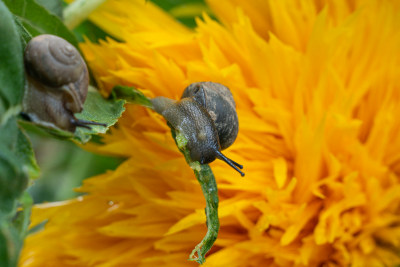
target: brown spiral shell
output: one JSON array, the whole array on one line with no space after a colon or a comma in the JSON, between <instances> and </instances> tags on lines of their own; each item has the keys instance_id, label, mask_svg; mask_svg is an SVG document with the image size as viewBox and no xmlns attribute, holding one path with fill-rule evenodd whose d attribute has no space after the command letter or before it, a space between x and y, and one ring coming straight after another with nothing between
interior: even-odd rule
<instances>
[{"instance_id":1,"label":"brown spiral shell","mask_svg":"<svg viewBox=\"0 0 400 267\"><path fill-rule=\"evenodd\" d=\"M32 38L25 48L24 59L27 81L23 104L23 112L33 121L37 123L60 128L69 131L73 132L78 124L74 114L81 112L88 92L89 78L88 70L86 64L77 49L65 40L54 35L44 34Z\"/></svg>"}]
</instances>

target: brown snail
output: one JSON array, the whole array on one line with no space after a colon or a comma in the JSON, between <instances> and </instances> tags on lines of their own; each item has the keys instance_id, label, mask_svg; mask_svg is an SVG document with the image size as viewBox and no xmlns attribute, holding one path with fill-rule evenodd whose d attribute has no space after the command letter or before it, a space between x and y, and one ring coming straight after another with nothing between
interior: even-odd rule
<instances>
[{"instance_id":1,"label":"brown snail","mask_svg":"<svg viewBox=\"0 0 400 267\"><path fill-rule=\"evenodd\" d=\"M35 123L49 127L55 127L72 132L78 127L91 128L87 125L101 125L106 126L105 124L77 119L73 114L81 112L88 92L89 76L87 67L82 57L75 47L62 38L52 35L44 34L32 38L25 48L24 59L27 80L22 108L23 114Z\"/></svg>"},{"instance_id":2,"label":"brown snail","mask_svg":"<svg viewBox=\"0 0 400 267\"><path fill-rule=\"evenodd\" d=\"M237 171L244 177L244 173L240 170L243 166L228 158L220 151L230 146L235 140L238 133L238 119L236 111L234 99L229 89L221 84L210 82L201 82L189 85L185 90L180 100L176 101L165 97L157 97L152 99L152 103L156 112L160 114L177 130L185 136L188 142L187 145L192 160L205 164L212 162L217 158L225 162Z\"/></svg>"}]
</instances>

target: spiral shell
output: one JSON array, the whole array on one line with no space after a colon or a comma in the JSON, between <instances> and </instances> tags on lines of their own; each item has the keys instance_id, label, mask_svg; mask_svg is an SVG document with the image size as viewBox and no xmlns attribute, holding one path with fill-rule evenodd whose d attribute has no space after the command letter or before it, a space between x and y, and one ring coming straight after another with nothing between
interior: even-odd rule
<instances>
[{"instance_id":1,"label":"spiral shell","mask_svg":"<svg viewBox=\"0 0 400 267\"><path fill-rule=\"evenodd\" d=\"M181 99L189 97L194 97L194 100L205 108L213 120L218 133L220 144L222 151L233 144L238 134L239 125L236 110L236 105L231 92L228 88L221 84L212 82L199 82L197 83L193 83L186 88L183 93Z\"/></svg>"},{"instance_id":2,"label":"spiral shell","mask_svg":"<svg viewBox=\"0 0 400 267\"><path fill-rule=\"evenodd\" d=\"M45 84L52 87L58 87L78 80L86 66L76 48L62 38L52 35L44 34L36 37L31 40L26 47L24 59L26 68L31 76Z\"/></svg>"},{"instance_id":3,"label":"spiral shell","mask_svg":"<svg viewBox=\"0 0 400 267\"><path fill-rule=\"evenodd\" d=\"M32 38L25 48L24 59L27 81L23 104L23 111L34 122L48 126L53 126L70 131L74 131L77 126L81 126L73 114L81 112L88 92L89 78L88 70L86 65L78 50L64 39L52 35L44 34Z\"/></svg>"}]
</instances>

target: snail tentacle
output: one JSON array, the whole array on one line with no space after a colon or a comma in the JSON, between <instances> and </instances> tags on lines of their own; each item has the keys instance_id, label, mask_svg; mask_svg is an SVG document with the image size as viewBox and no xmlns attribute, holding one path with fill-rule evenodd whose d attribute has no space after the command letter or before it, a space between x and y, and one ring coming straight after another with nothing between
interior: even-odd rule
<instances>
[{"instance_id":1,"label":"snail tentacle","mask_svg":"<svg viewBox=\"0 0 400 267\"><path fill-rule=\"evenodd\" d=\"M239 169L243 169L243 166L226 157L226 156L219 151L215 151L216 154L219 159L224 161L225 162L234 169L241 174L242 178L243 177L246 175Z\"/></svg>"}]
</instances>

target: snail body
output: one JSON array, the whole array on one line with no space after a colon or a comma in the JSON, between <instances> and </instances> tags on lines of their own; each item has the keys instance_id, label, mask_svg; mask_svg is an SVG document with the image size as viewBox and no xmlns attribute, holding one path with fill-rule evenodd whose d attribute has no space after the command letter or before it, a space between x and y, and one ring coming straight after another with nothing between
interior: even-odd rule
<instances>
[{"instance_id":1,"label":"snail body","mask_svg":"<svg viewBox=\"0 0 400 267\"><path fill-rule=\"evenodd\" d=\"M74 117L74 113L79 113L83 110L83 106L88 92L89 79L89 75L87 67L83 59L77 49L65 40L59 37L52 35L44 34L32 38L25 48L24 59L27 80L23 103L23 112L29 119L35 123L50 127L54 127L69 131L74 132L77 126L82 127L91 128L87 125L105 125L100 123L80 120Z\"/></svg>"},{"instance_id":2,"label":"snail body","mask_svg":"<svg viewBox=\"0 0 400 267\"><path fill-rule=\"evenodd\" d=\"M237 117L233 100L233 109L220 109L221 106L230 105L226 103L224 97L208 98L209 90L214 91L213 87L223 87L227 89L230 95L230 90L219 84L208 82L196 83L189 86L185 91L181 99L177 101L163 97L157 97L151 100L156 112L162 115L174 128L184 135L187 140L187 147L190 152L191 160L198 161L202 164L207 164L213 161L217 158L223 160L243 176L245 174L239 170L243 168L241 165L231 160L221 153L221 150L231 145L236 138L238 131ZM226 127L233 127L233 130L227 129L219 130L215 122L222 118L227 118L237 122L236 124L220 123L220 125L225 124ZM232 136L222 136L228 132ZM225 147L221 147L221 139ZM212 116L210 112L215 112ZM210 106L210 110L206 109Z\"/></svg>"}]
</instances>

